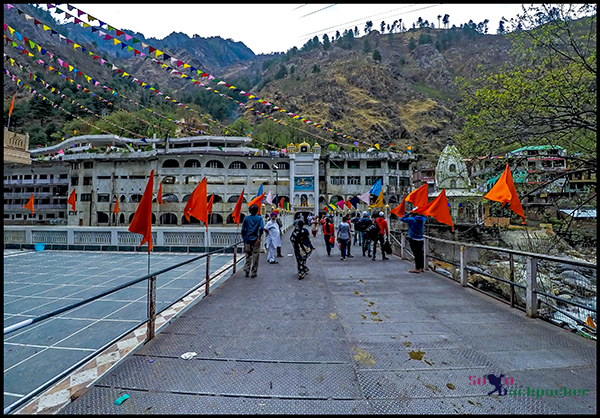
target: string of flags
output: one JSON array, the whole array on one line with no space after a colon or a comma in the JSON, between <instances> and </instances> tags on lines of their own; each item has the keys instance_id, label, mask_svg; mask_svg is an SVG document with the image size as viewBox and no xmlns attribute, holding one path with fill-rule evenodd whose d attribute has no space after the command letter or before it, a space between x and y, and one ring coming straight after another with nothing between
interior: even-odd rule
<instances>
[{"instance_id":1,"label":"string of flags","mask_svg":"<svg viewBox=\"0 0 600 418\"><path fill-rule=\"evenodd\" d=\"M256 101L272 109L312 126L326 130L356 143L363 144L368 147L370 144L366 142L326 127L300 115L292 113L256 96L246 92L241 89L221 80L206 72L167 54L135 38L122 30L119 30L105 22L98 19L75 7L68 5L77 11L78 17L70 14L52 4L47 4L48 10L55 8L58 14L64 13L67 21L73 18L73 24L77 25L81 24L82 27L91 29L92 33L97 32L103 41L111 41L116 45L120 44L123 51L127 46L127 50L137 56L143 57L145 54L115 37L101 30L105 25L107 30L114 31L117 36L124 36L126 41L132 41L133 44L138 43L142 44L142 49L148 48L148 56L145 57L151 59L157 64L171 72L171 74L178 75L182 78L190 79L196 84L200 84L200 82L164 63L168 61L177 68L187 69L193 75L195 72L201 79L206 78L218 85L222 85L248 98ZM78 18L86 14L89 22L98 21L99 27L93 26ZM45 31L51 29L38 21L34 24L42 24ZM157 60L159 57L165 62L162 63ZM74 49L77 49L75 42L69 41L74 44ZM152 58L150 54L154 54L155 58ZM379 149L379 144L376 144L376 148Z\"/></svg>"}]
</instances>

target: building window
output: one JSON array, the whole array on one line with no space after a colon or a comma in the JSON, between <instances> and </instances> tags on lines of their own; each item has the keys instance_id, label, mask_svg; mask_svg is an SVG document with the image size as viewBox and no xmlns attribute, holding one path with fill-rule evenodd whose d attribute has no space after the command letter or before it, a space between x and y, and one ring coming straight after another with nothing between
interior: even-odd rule
<instances>
[{"instance_id":1,"label":"building window","mask_svg":"<svg viewBox=\"0 0 600 418\"><path fill-rule=\"evenodd\" d=\"M456 172L456 165L454 164L450 164L449 169L450 172Z\"/></svg>"},{"instance_id":2,"label":"building window","mask_svg":"<svg viewBox=\"0 0 600 418\"><path fill-rule=\"evenodd\" d=\"M410 178L406 177L399 177L399 185L402 187L409 187L410 185Z\"/></svg>"},{"instance_id":3,"label":"building window","mask_svg":"<svg viewBox=\"0 0 600 418\"><path fill-rule=\"evenodd\" d=\"M345 183L344 179L346 178L343 176L331 176L331 184L334 185L344 185Z\"/></svg>"},{"instance_id":4,"label":"building window","mask_svg":"<svg viewBox=\"0 0 600 418\"><path fill-rule=\"evenodd\" d=\"M344 169L344 161L335 160L331 160L330 163L330 168L333 169Z\"/></svg>"},{"instance_id":5,"label":"building window","mask_svg":"<svg viewBox=\"0 0 600 418\"><path fill-rule=\"evenodd\" d=\"M179 162L177 160L169 159L165 161L164 161L162 165L163 168L179 168L180 166Z\"/></svg>"},{"instance_id":6,"label":"building window","mask_svg":"<svg viewBox=\"0 0 600 418\"><path fill-rule=\"evenodd\" d=\"M98 197L98 202L109 202L109 195L107 194L99 194Z\"/></svg>"},{"instance_id":7,"label":"building window","mask_svg":"<svg viewBox=\"0 0 600 418\"><path fill-rule=\"evenodd\" d=\"M46 174L40 174L38 178L41 179L48 179L48 175Z\"/></svg>"},{"instance_id":8,"label":"building window","mask_svg":"<svg viewBox=\"0 0 600 418\"><path fill-rule=\"evenodd\" d=\"M285 162L279 162L276 164L277 166L276 170L289 170L290 168L290 167L289 163Z\"/></svg>"},{"instance_id":9,"label":"building window","mask_svg":"<svg viewBox=\"0 0 600 418\"><path fill-rule=\"evenodd\" d=\"M397 186L398 182L398 178L394 176L390 176L389 179L389 184L392 186Z\"/></svg>"},{"instance_id":10,"label":"building window","mask_svg":"<svg viewBox=\"0 0 600 418\"><path fill-rule=\"evenodd\" d=\"M83 168L86 169L93 169L93 162L84 162L83 164Z\"/></svg>"},{"instance_id":11,"label":"building window","mask_svg":"<svg viewBox=\"0 0 600 418\"><path fill-rule=\"evenodd\" d=\"M528 169L530 170L534 170L536 167L536 163L534 162L528 162Z\"/></svg>"},{"instance_id":12,"label":"building window","mask_svg":"<svg viewBox=\"0 0 600 418\"><path fill-rule=\"evenodd\" d=\"M365 179L365 185L370 186L374 185L378 180L382 179L382 177L380 176L366 176ZM382 183L383 185L383 180Z\"/></svg>"},{"instance_id":13,"label":"building window","mask_svg":"<svg viewBox=\"0 0 600 418\"><path fill-rule=\"evenodd\" d=\"M73 186L77 186L78 184L78 182L79 178L77 177L72 177L71 180L71 185Z\"/></svg>"},{"instance_id":14,"label":"building window","mask_svg":"<svg viewBox=\"0 0 600 418\"><path fill-rule=\"evenodd\" d=\"M393 170L395 170L397 167L397 162L393 161L389 161L388 164L388 169Z\"/></svg>"},{"instance_id":15,"label":"building window","mask_svg":"<svg viewBox=\"0 0 600 418\"><path fill-rule=\"evenodd\" d=\"M252 166L252 169L269 170L270 168L268 164L264 162L260 161L259 161Z\"/></svg>"},{"instance_id":16,"label":"building window","mask_svg":"<svg viewBox=\"0 0 600 418\"><path fill-rule=\"evenodd\" d=\"M224 168L224 166L221 161L217 160L211 160L207 162L206 167L209 168Z\"/></svg>"},{"instance_id":17,"label":"building window","mask_svg":"<svg viewBox=\"0 0 600 418\"><path fill-rule=\"evenodd\" d=\"M410 168L410 164L405 162L399 162L398 165L398 170L409 170Z\"/></svg>"},{"instance_id":18,"label":"building window","mask_svg":"<svg viewBox=\"0 0 600 418\"><path fill-rule=\"evenodd\" d=\"M58 178L62 179L66 179L68 178L68 174L60 174L60 177Z\"/></svg>"},{"instance_id":19,"label":"building window","mask_svg":"<svg viewBox=\"0 0 600 418\"><path fill-rule=\"evenodd\" d=\"M350 169L360 169L360 161L347 161L347 168Z\"/></svg>"},{"instance_id":20,"label":"building window","mask_svg":"<svg viewBox=\"0 0 600 418\"><path fill-rule=\"evenodd\" d=\"M84 177L83 179L83 183L84 187L86 185L92 185L92 177Z\"/></svg>"},{"instance_id":21,"label":"building window","mask_svg":"<svg viewBox=\"0 0 600 418\"><path fill-rule=\"evenodd\" d=\"M111 176L97 176L97 179L111 179Z\"/></svg>"},{"instance_id":22,"label":"building window","mask_svg":"<svg viewBox=\"0 0 600 418\"><path fill-rule=\"evenodd\" d=\"M41 190L42 193L48 193L50 192L50 188L48 187L42 187Z\"/></svg>"},{"instance_id":23,"label":"building window","mask_svg":"<svg viewBox=\"0 0 600 418\"><path fill-rule=\"evenodd\" d=\"M564 166L564 160L556 160L553 162L553 166L556 167L563 168Z\"/></svg>"},{"instance_id":24,"label":"building window","mask_svg":"<svg viewBox=\"0 0 600 418\"><path fill-rule=\"evenodd\" d=\"M162 183L165 184L175 184L175 177L173 176L167 176L163 178Z\"/></svg>"},{"instance_id":25,"label":"building window","mask_svg":"<svg viewBox=\"0 0 600 418\"><path fill-rule=\"evenodd\" d=\"M130 202L133 203L139 203L141 201L142 195L140 194L133 194L130 199Z\"/></svg>"},{"instance_id":26,"label":"building window","mask_svg":"<svg viewBox=\"0 0 600 418\"><path fill-rule=\"evenodd\" d=\"M130 174L129 179L138 179L142 180L147 178L147 176L143 175L131 175Z\"/></svg>"},{"instance_id":27,"label":"building window","mask_svg":"<svg viewBox=\"0 0 600 418\"><path fill-rule=\"evenodd\" d=\"M54 219L55 217L55 213L47 213L46 215L46 219Z\"/></svg>"},{"instance_id":28,"label":"building window","mask_svg":"<svg viewBox=\"0 0 600 418\"><path fill-rule=\"evenodd\" d=\"M109 221L109 217L107 213L103 212L97 212L97 223L108 223Z\"/></svg>"},{"instance_id":29,"label":"building window","mask_svg":"<svg viewBox=\"0 0 600 418\"><path fill-rule=\"evenodd\" d=\"M76 170L80 169L80 163L72 163L72 170Z\"/></svg>"},{"instance_id":30,"label":"building window","mask_svg":"<svg viewBox=\"0 0 600 418\"><path fill-rule=\"evenodd\" d=\"M366 168L368 169L371 168L371 169L376 168L381 168L381 160L369 160L368 159Z\"/></svg>"},{"instance_id":31,"label":"building window","mask_svg":"<svg viewBox=\"0 0 600 418\"><path fill-rule=\"evenodd\" d=\"M361 180L360 176L348 176L348 185L359 185L361 184Z\"/></svg>"},{"instance_id":32,"label":"building window","mask_svg":"<svg viewBox=\"0 0 600 418\"><path fill-rule=\"evenodd\" d=\"M184 167L193 168L197 168L201 167L201 165L199 161L195 159L189 159L191 160L186 160L185 164L184 162Z\"/></svg>"},{"instance_id":33,"label":"building window","mask_svg":"<svg viewBox=\"0 0 600 418\"><path fill-rule=\"evenodd\" d=\"M91 194L89 193L84 193L80 195L82 196L81 197L80 201L85 202L91 202Z\"/></svg>"},{"instance_id":34,"label":"building window","mask_svg":"<svg viewBox=\"0 0 600 418\"><path fill-rule=\"evenodd\" d=\"M234 161L229 165L229 169L247 169L247 167L245 163L241 161Z\"/></svg>"},{"instance_id":35,"label":"building window","mask_svg":"<svg viewBox=\"0 0 600 418\"><path fill-rule=\"evenodd\" d=\"M32 175L24 175L23 178L25 180L30 180L32 179Z\"/></svg>"}]
</instances>

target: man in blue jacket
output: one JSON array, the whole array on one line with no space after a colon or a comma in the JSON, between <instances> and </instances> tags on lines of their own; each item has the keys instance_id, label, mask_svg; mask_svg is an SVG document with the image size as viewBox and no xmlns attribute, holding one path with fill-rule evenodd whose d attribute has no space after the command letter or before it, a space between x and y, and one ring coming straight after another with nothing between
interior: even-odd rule
<instances>
[{"instance_id":1,"label":"man in blue jacket","mask_svg":"<svg viewBox=\"0 0 600 418\"><path fill-rule=\"evenodd\" d=\"M411 273L420 273L424 271L423 237L424 229L424 225L426 221L426 217L420 214L412 212L409 212L400 219L403 222L407 223L409 228L408 235L409 244L413 253L415 262L415 269L408 271Z\"/></svg>"},{"instance_id":2,"label":"man in blue jacket","mask_svg":"<svg viewBox=\"0 0 600 418\"><path fill-rule=\"evenodd\" d=\"M258 206L254 203L249 209L250 214L244 218L242 225L241 233L244 243L244 247L246 255L246 259L244 269L246 278L250 275L250 270L252 270L251 277L256 277L257 275L261 238L264 228L263 220L261 216L257 215L258 211Z\"/></svg>"}]
</instances>

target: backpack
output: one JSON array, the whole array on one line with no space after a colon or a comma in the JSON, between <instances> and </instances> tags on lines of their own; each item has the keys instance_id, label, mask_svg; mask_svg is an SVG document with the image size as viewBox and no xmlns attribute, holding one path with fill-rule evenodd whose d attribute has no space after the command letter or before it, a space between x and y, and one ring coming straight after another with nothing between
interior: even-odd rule
<instances>
[{"instance_id":1,"label":"backpack","mask_svg":"<svg viewBox=\"0 0 600 418\"><path fill-rule=\"evenodd\" d=\"M378 238L379 232L379 227L375 224L373 224L369 226L365 232L366 232L368 237L372 240L376 240Z\"/></svg>"}]
</instances>

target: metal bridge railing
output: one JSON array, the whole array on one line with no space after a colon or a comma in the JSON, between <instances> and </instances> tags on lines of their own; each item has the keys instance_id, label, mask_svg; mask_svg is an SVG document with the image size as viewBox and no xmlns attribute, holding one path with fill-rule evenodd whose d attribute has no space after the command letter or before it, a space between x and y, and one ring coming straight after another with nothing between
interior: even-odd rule
<instances>
[{"instance_id":1,"label":"metal bridge railing","mask_svg":"<svg viewBox=\"0 0 600 418\"><path fill-rule=\"evenodd\" d=\"M539 302L548 305L549 309L557 312L569 318L588 330L596 332L585 321L561 309L557 305L570 305L593 313L597 312L595 302L597 294L595 284L585 282L585 278L579 278L579 284L571 280L571 290L580 295L586 294L594 306L590 306L568 298L557 296L546 282L538 281L540 267L548 271L548 264L560 264L587 268L597 272L597 265L589 262L543 254L532 253L504 248L446 240L429 236L424 236L424 269L429 270L429 260L437 260L452 266L455 274L450 273L444 275L458 282L464 287L469 287L481 291L478 287L469 284L469 275L474 274L482 276L503 284L509 288L508 300L493 295L487 292L482 292L516 308L523 309L529 317L537 317ZM469 266L468 262L485 252L508 255L508 269L497 269L504 272L508 271L506 276L502 277L474 266ZM394 252L403 259L407 259L407 255L414 259L407 247L407 236L405 232L392 230L390 234ZM435 251L432 247L441 244L451 248L445 251ZM520 291L520 296L524 296L525 306L518 306L517 295ZM439 273L449 273L440 269ZM441 252L444 256L437 254Z\"/></svg>"},{"instance_id":2,"label":"metal bridge railing","mask_svg":"<svg viewBox=\"0 0 600 418\"><path fill-rule=\"evenodd\" d=\"M151 340L155 335L156 304L156 280L157 276L206 257L206 271L205 278L192 288L185 292L178 300L204 285L205 289L205 297L210 291L210 259L212 255L229 252L230 249L233 254L233 264L224 270L219 271L220 276L231 267L233 275L236 271L238 259L238 252L244 255L242 241L238 241L231 245L203 254L180 263L135 279L100 293L94 296L42 315L28 319L4 328L4 335L8 334L44 320L61 314L146 280L148 284L147 299L147 317L122 334L59 374L4 409L4 414L8 414L75 369L91 359L112 344L142 324L146 323L147 329L145 343Z\"/></svg>"}]
</instances>

